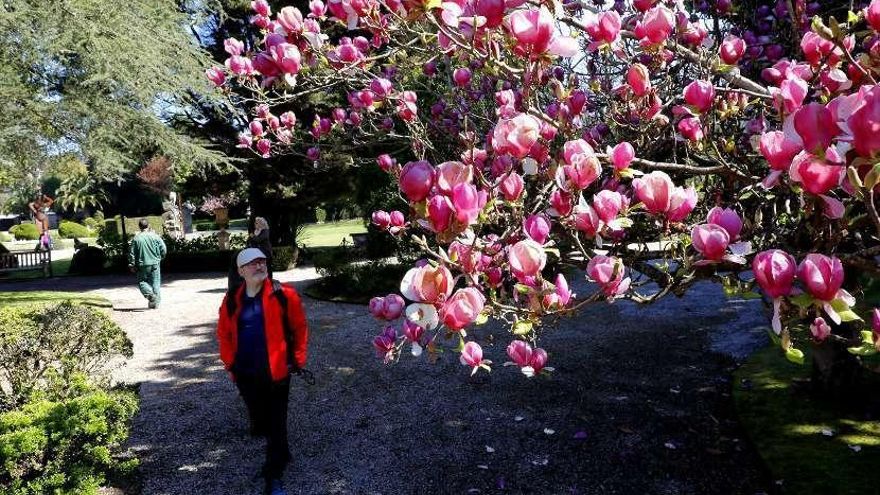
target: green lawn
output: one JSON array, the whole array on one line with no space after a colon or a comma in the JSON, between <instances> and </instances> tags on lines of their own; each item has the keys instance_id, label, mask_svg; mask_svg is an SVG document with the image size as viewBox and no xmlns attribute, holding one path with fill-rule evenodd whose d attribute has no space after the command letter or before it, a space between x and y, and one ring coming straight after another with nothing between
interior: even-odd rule
<instances>
[{"instance_id":1,"label":"green lawn","mask_svg":"<svg viewBox=\"0 0 880 495\"><path fill-rule=\"evenodd\" d=\"M337 246L341 244L344 239L347 244L353 244L350 234L357 233L366 233L366 228L361 219L355 219L319 224L307 224L304 228L300 238L299 242L307 247L326 247Z\"/></svg>"},{"instance_id":2,"label":"green lawn","mask_svg":"<svg viewBox=\"0 0 880 495\"><path fill-rule=\"evenodd\" d=\"M11 305L20 305L38 303L55 303L70 300L83 304L100 307L112 307L110 301L100 296L85 294L78 292L36 291L29 291L25 292L0 292L0 307Z\"/></svg>"},{"instance_id":3,"label":"green lawn","mask_svg":"<svg viewBox=\"0 0 880 495\"><path fill-rule=\"evenodd\" d=\"M775 346L758 351L735 373L734 398L739 418L769 469L774 480L783 480L784 492L808 495L877 493L876 478L871 474L880 462L880 419L863 411L846 410L832 403L815 399L804 389L805 385L793 386L793 379L807 379L810 373L809 347L805 351L805 365L799 366L788 362ZM874 390L880 389L880 379L873 375ZM752 384L748 390L741 385L744 378Z\"/></svg>"}]
</instances>

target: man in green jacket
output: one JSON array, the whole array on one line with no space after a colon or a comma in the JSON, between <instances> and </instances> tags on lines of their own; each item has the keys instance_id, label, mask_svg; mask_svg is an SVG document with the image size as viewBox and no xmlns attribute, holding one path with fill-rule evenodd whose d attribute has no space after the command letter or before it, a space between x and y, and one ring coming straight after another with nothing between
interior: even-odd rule
<instances>
[{"instance_id":1,"label":"man in green jacket","mask_svg":"<svg viewBox=\"0 0 880 495\"><path fill-rule=\"evenodd\" d=\"M148 307L152 309L157 308L161 300L160 293L160 263L166 254L166 246L162 239L154 232L149 229L149 222L143 217L138 224L141 231L133 237L129 253L129 268L137 274L138 285L141 292L148 301Z\"/></svg>"}]
</instances>

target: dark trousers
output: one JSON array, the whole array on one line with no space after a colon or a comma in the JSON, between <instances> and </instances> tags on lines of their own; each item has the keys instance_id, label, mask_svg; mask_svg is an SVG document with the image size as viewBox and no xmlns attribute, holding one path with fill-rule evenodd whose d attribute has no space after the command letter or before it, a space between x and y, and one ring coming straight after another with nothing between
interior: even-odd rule
<instances>
[{"instance_id":1,"label":"dark trousers","mask_svg":"<svg viewBox=\"0 0 880 495\"><path fill-rule=\"evenodd\" d=\"M263 476L267 479L280 479L290 458L287 430L287 419L290 377L274 382L267 378L257 378L244 375L236 376L236 384L248 410L252 428L267 439L266 458L262 471Z\"/></svg>"}]
</instances>

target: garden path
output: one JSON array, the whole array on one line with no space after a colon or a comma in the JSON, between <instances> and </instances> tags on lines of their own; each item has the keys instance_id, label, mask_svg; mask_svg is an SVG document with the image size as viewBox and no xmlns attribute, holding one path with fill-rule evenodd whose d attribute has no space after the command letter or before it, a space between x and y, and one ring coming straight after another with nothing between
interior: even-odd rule
<instances>
[{"instance_id":1,"label":"garden path","mask_svg":"<svg viewBox=\"0 0 880 495\"><path fill-rule=\"evenodd\" d=\"M657 494L760 493L768 486L759 461L733 418L730 373L736 362L729 354L742 355L763 339L764 313L756 301L727 300L717 286L706 283L682 298L670 298L644 309L626 302L590 307L576 318L562 319L542 342L556 371L549 377L526 379L514 369L501 366L508 339L492 323L473 332L494 364L492 373L473 376L448 352L435 364L407 355L396 366L383 366L373 353L370 340L379 327L362 306L323 302L303 297L312 332L309 365L318 382L312 388L295 379L291 394L290 440L294 457L285 478L291 494L458 494L483 493L590 494ZM94 291L113 301L113 317L134 341L134 358L115 373L116 380L140 383L141 409L134 422L129 447L142 461L140 486L144 495L215 494L258 494L260 486L252 478L261 464L263 445L247 435L243 408L217 357L214 326L226 278L213 274L168 276L163 286L163 306L148 311L130 276L72 277L5 284L4 290L40 289ZM311 268L300 268L277 275L300 289L317 275ZM498 340L486 336L494 328Z\"/></svg>"}]
</instances>

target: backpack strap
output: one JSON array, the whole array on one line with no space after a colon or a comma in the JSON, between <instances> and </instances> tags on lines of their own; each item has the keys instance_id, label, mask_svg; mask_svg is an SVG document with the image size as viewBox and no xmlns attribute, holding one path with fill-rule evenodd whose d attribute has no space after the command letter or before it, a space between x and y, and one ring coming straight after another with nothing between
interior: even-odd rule
<instances>
[{"instance_id":1,"label":"backpack strap","mask_svg":"<svg viewBox=\"0 0 880 495\"><path fill-rule=\"evenodd\" d=\"M282 310L282 324L284 333L284 337L287 345L288 355L288 364L290 369L294 369L296 365L294 357L293 336L293 332L288 319L288 300L282 285L279 281L273 279L272 281L273 293L278 300Z\"/></svg>"}]
</instances>

